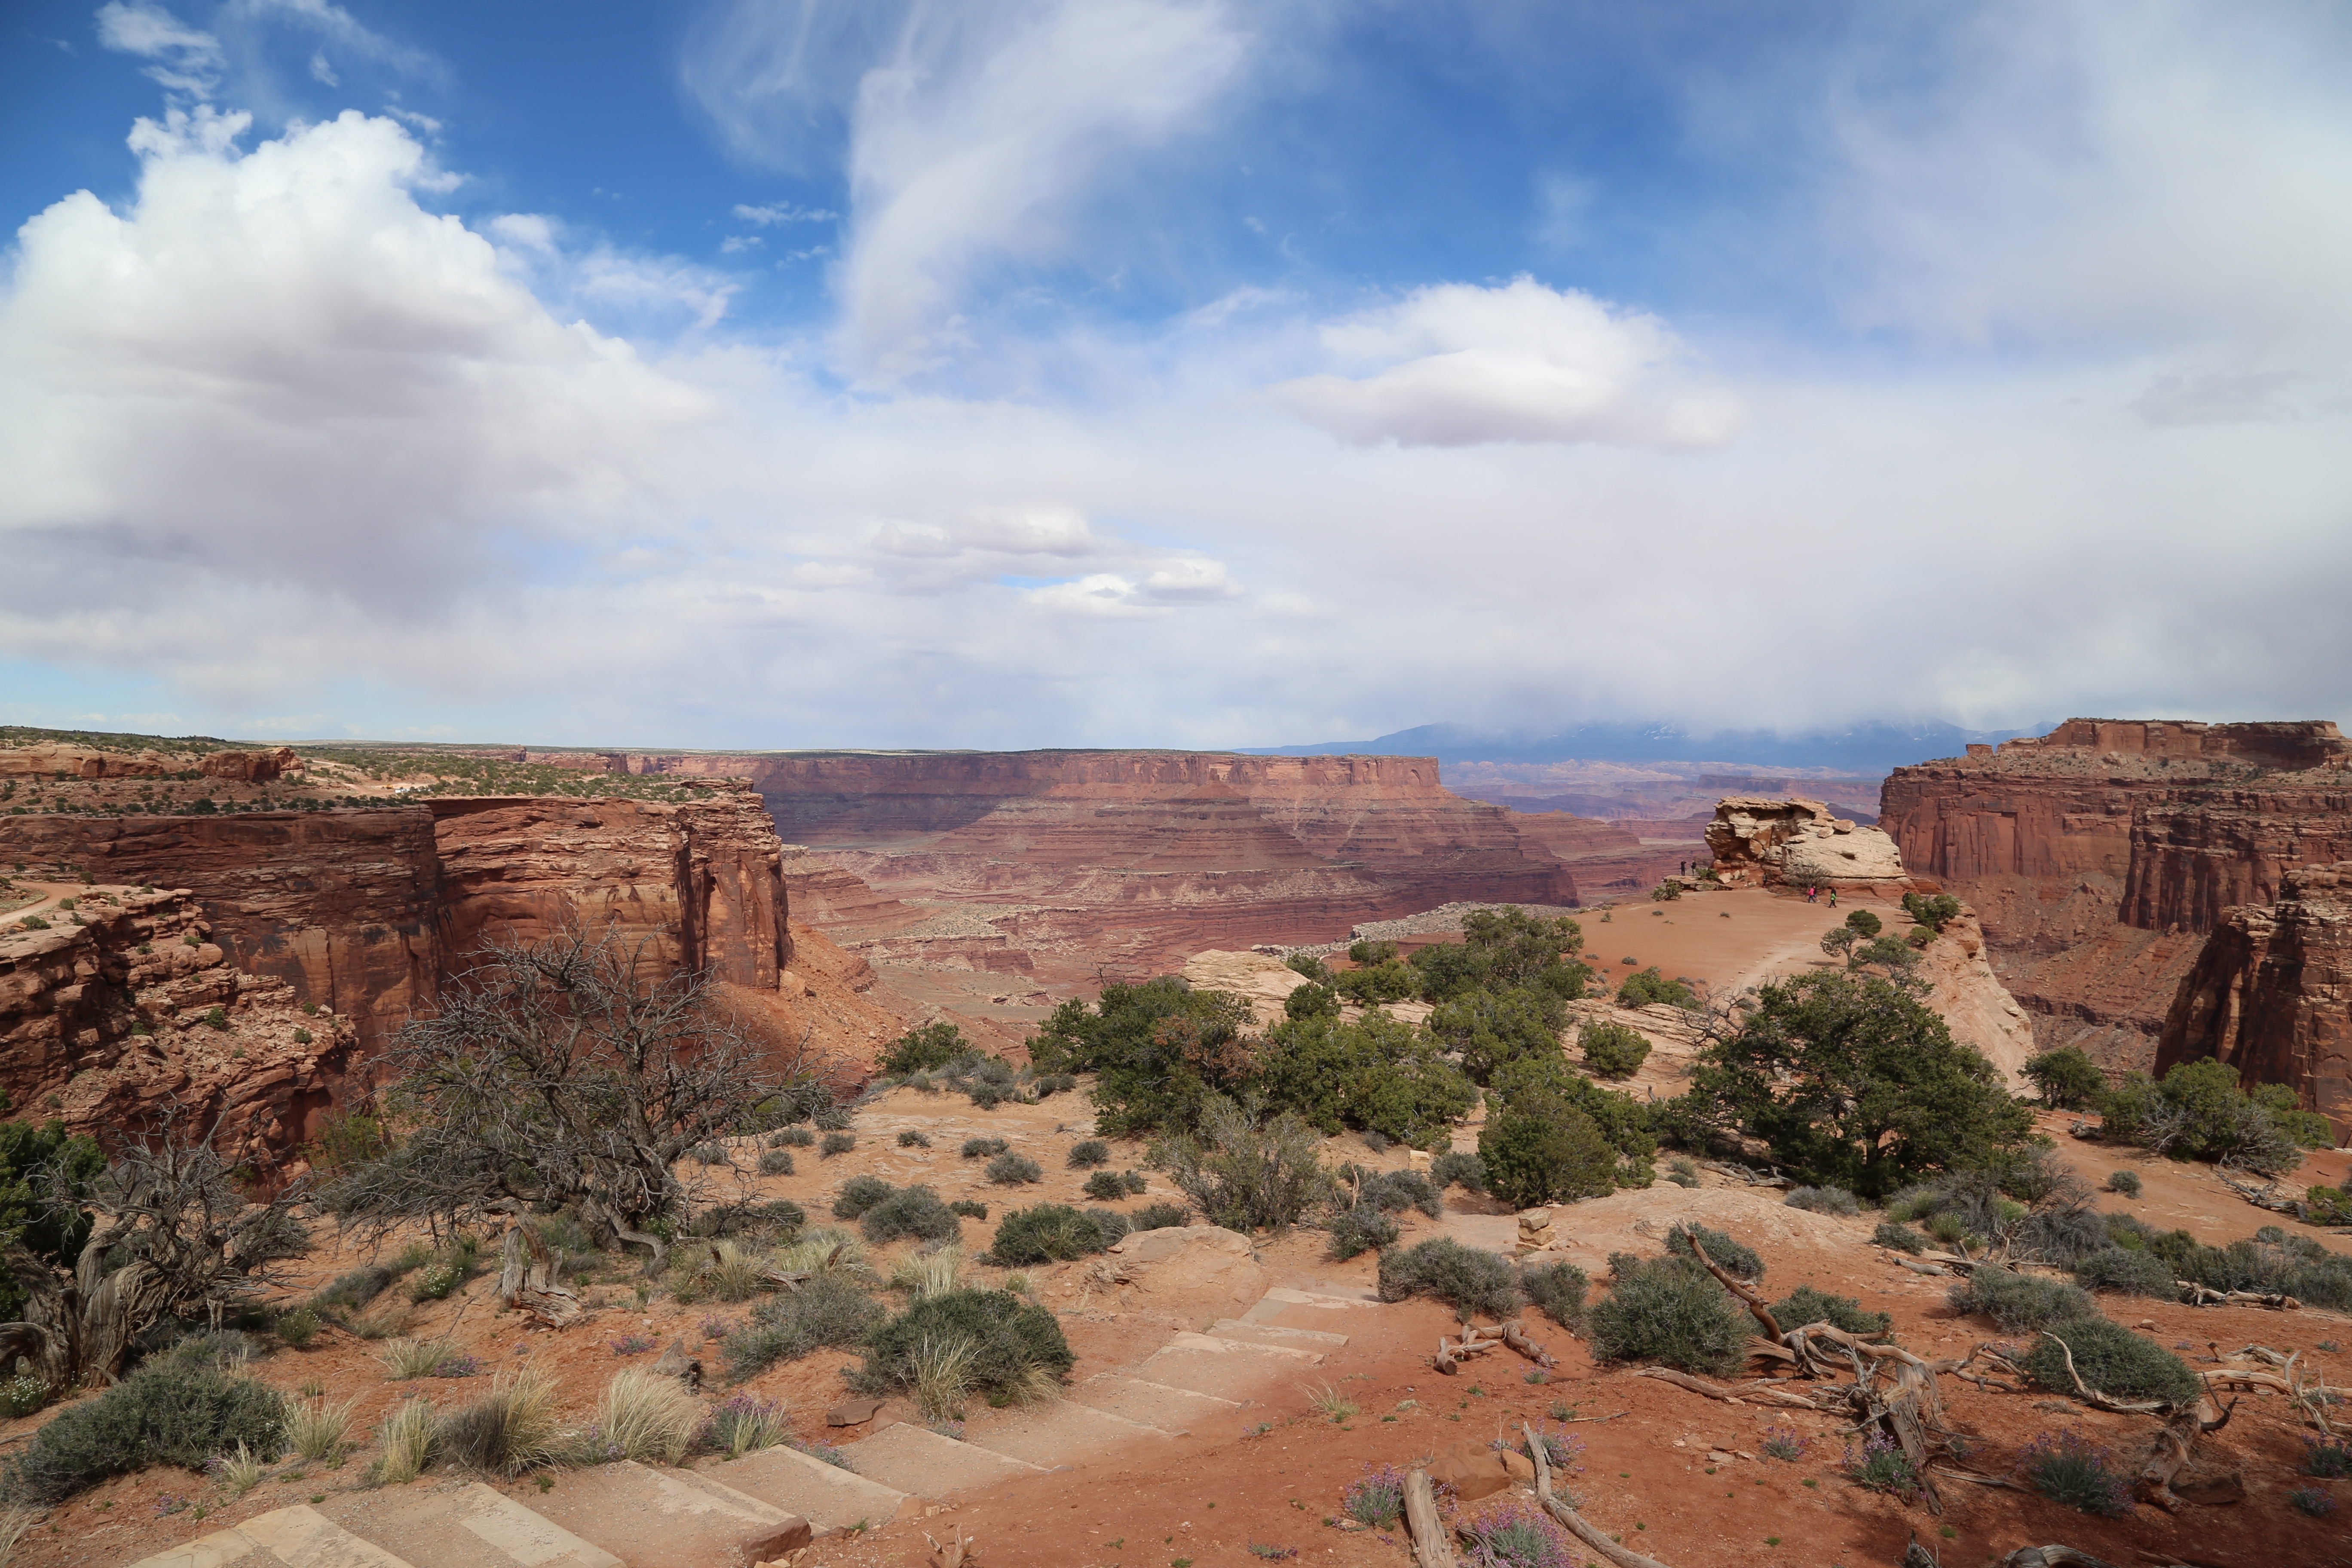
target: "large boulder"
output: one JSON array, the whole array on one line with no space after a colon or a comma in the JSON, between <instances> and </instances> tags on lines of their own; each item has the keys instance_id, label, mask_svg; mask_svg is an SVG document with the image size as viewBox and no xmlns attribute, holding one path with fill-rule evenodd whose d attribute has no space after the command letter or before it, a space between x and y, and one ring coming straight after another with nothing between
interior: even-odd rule
<instances>
[{"instance_id":1,"label":"large boulder","mask_svg":"<svg viewBox=\"0 0 2352 1568\"><path fill-rule=\"evenodd\" d=\"M1825 803L1795 797L1734 796L1721 800L1705 833L1717 876L1728 883L1763 886L1871 888L1884 892L1907 890L1915 885L1905 872L1895 843L1885 832L1836 817Z\"/></svg>"}]
</instances>

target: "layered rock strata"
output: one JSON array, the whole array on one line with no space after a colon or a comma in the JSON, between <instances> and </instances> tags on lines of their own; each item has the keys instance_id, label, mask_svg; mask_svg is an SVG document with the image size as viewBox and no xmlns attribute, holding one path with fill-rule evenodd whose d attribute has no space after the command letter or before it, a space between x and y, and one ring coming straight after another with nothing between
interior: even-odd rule
<instances>
[{"instance_id":1,"label":"layered rock strata","mask_svg":"<svg viewBox=\"0 0 2352 1568\"><path fill-rule=\"evenodd\" d=\"M2304 1106L2328 1117L2341 1142L2352 1130L2352 861L2285 872L2276 902L2226 909L2172 999L2158 1042L2156 1063L2158 1072L2179 1061L2214 1057L2236 1068L2243 1083L2288 1083L2301 1088Z\"/></svg>"},{"instance_id":2,"label":"layered rock strata","mask_svg":"<svg viewBox=\"0 0 2352 1568\"><path fill-rule=\"evenodd\" d=\"M1882 818L1910 870L1959 895L1980 914L1997 973L2033 1016L2040 1046L2079 1045L2111 1069L2150 1068L2172 999L2225 908L2270 903L2297 865L2352 858L2352 747L2330 722L2207 725L2182 721L2071 720L2045 736L1969 749L1969 755L1897 770L1884 788Z\"/></svg>"}]
</instances>

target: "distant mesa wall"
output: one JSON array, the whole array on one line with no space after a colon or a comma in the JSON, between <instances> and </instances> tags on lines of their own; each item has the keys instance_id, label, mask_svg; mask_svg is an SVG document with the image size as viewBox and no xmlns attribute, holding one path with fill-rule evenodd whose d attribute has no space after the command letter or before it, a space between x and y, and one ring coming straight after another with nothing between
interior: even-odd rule
<instances>
[{"instance_id":1,"label":"distant mesa wall","mask_svg":"<svg viewBox=\"0 0 2352 1568\"><path fill-rule=\"evenodd\" d=\"M2288 873L2304 865L2352 859L2352 745L2327 721L2212 724L2164 721L2070 720L2048 734L1896 771L1882 791L1883 819L1909 869L1954 891L1980 912L1997 972L2035 1018L2040 1045L2079 1044L2111 1069L2151 1067L2173 998L2227 909L2275 902Z\"/></svg>"},{"instance_id":2,"label":"distant mesa wall","mask_svg":"<svg viewBox=\"0 0 2352 1568\"><path fill-rule=\"evenodd\" d=\"M136 752L112 752L59 742L44 742L20 747L0 747L0 778L63 776L90 780L166 776L190 771L206 777L257 783L274 782L286 773L303 770L305 763L289 746L260 750L228 750L184 754L148 750Z\"/></svg>"},{"instance_id":3,"label":"distant mesa wall","mask_svg":"<svg viewBox=\"0 0 2352 1568\"><path fill-rule=\"evenodd\" d=\"M2352 1133L2352 861L2291 870L2284 876L2276 902L2227 909L2174 994L2158 1042L2155 1065L2159 1072L2180 1061L2213 1057L2236 1068L2242 1082L2296 1084L2305 1106L2328 1117L2340 1142Z\"/></svg>"},{"instance_id":4,"label":"distant mesa wall","mask_svg":"<svg viewBox=\"0 0 2352 1568\"><path fill-rule=\"evenodd\" d=\"M665 966L706 969L732 984L772 992L790 960L780 846L756 795L739 789L712 801L683 804L522 797L440 799L381 808L190 816L32 816L0 817L0 849L28 862L86 867L98 880L190 889L236 967L290 984L296 996L353 1016L363 1047L379 1045L488 939L540 937L571 921L644 938Z\"/></svg>"},{"instance_id":5,"label":"distant mesa wall","mask_svg":"<svg viewBox=\"0 0 2352 1568\"><path fill-rule=\"evenodd\" d=\"M1824 802L1790 797L1733 796L1721 800L1704 833L1717 876L1726 882L1780 887L1827 886L1901 892L1914 886L1894 840L1885 832L1840 817Z\"/></svg>"}]
</instances>

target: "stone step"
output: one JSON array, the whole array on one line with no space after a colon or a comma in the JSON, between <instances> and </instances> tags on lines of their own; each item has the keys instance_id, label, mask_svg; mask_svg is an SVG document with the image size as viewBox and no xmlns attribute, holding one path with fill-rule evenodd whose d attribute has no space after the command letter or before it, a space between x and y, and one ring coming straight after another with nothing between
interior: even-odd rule
<instances>
[{"instance_id":1,"label":"stone step","mask_svg":"<svg viewBox=\"0 0 2352 1568\"><path fill-rule=\"evenodd\" d=\"M989 1415L985 1424L968 1426L965 1442L1044 1468L1070 1468L1115 1447L1139 1443L1165 1447L1175 1435L1166 1430L1089 1405L1062 1400L1047 1405Z\"/></svg>"},{"instance_id":2,"label":"stone step","mask_svg":"<svg viewBox=\"0 0 2352 1568\"><path fill-rule=\"evenodd\" d=\"M341 1527L369 1541L396 1544L403 1557L417 1568L625 1568L622 1560L486 1484L425 1482L336 1494L320 1510Z\"/></svg>"},{"instance_id":3,"label":"stone step","mask_svg":"<svg viewBox=\"0 0 2352 1568\"><path fill-rule=\"evenodd\" d=\"M1347 1335L1318 1330L1295 1328L1270 1322L1253 1322L1242 1320L1221 1320L1212 1324L1209 1332L1216 1336L1255 1343L1303 1349L1334 1349L1345 1346L1349 1342Z\"/></svg>"},{"instance_id":4,"label":"stone step","mask_svg":"<svg viewBox=\"0 0 2352 1568\"><path fill-rule=\"evenodd\" d=\"M1302 1373L1322 1363L1322 1353L1293 1347L1255 1343L1207 1334L1180 1332L1132 1372L1137 1378L1240 1403L1255 1398L1276 1388L1291 1386Z\"/></svg>"},{"instance_id":5,"label":"stone step","mask_svg":"<svg viewBox=\"0 0 2352 1568\"><path fill-rule=\"evenodd\" d=\"M404 1560L350 1532L309 1505L298 1505L256 1516L231 1529L216 1531L140 1561L132 1568L412 1568Z\"/></svg>"},{"instance_id":6,"label":"stone step","mask_svg":"<svg viewBox=\"0 0 2352 1568\"><path fill-rule=\"evenodd\" d=\"M1070 1401L1172 1434L1190 1432L1195 1424L1239 1410L1241 1402L1141 1380L1113 1372L1092 1375L1069 1393Z\"/></svg>"},{"instance_id":7,"label":"stone step","mask_svg":"<svg viewBox=\"0 0 2352 1568\"><path fill-rule=\"evenodd\" d=\"M909 1494L845 1468L779 1445L698 1471L733 1489L807 1520L815 1534L827 1535L861 1524L878 1526L920 1510L909 1508Z\"/></svg>"},{"instance_id":8,"label":"stone step","mask_svg":"<svg viewBox=\"0 0 2352 1568\"><path fill-rule=\"evenodd\" d=\"M807 1520L690 1472L660 1470L625 1459L617 1463L558 1473L553 1489L533 1500L532 1510L566 1530L619 1557L632 1568L749 1568L752 1563L772 1560L806 1544L813 1535Z\"/></svg>"},{"instance_id":9,"label":"stone step","mask_svg":"<svg viewBox=\"0 0 2352 1568\"><path fill-rule=\"evenodd\" d=\"M913 1496L935 1498L1017 1477L1042 1473L1042 1468L971 1444L958 1441L903 1421L843 1448L842 1453L857 1474Z\"/></svg>"}]
</instances>

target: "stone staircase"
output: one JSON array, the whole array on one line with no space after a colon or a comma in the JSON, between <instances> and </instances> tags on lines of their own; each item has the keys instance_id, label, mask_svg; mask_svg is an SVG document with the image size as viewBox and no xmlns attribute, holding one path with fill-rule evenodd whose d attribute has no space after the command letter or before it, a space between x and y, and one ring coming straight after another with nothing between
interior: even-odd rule
<instances>
[{"instance_id":1,"label":"stone staircase","mask_svg":"<svg viewBox=\"0 0 2352 1568\"><path fill-rule=\"evenodd\" d=\"M961 1441L907 1422L889 1426L838 1450L847 1468L782 1446L692 1468L659 1468L629 1461L558 1473L551 1489L520 1501L480 1482L427 1479L407 1487L337 1493L317 1505L278 1509L148 1558L131 1568L741 1568L785 1556L817 1537L919 1515L938 1500L1013 1479L1097 1461L1111 1450L1170 1443L1196 1423L1237 1411L1258 1395L1289 1392L1349 1338L1327 1325L1376 1303L1370 1294L1322 1293L1276 1287L1239 1318L1218 1321L1204 1332L1177 1331L1132 1368L1090 1375L1054 1404L977 1415Z\"/></svg>"}]
</instances>

